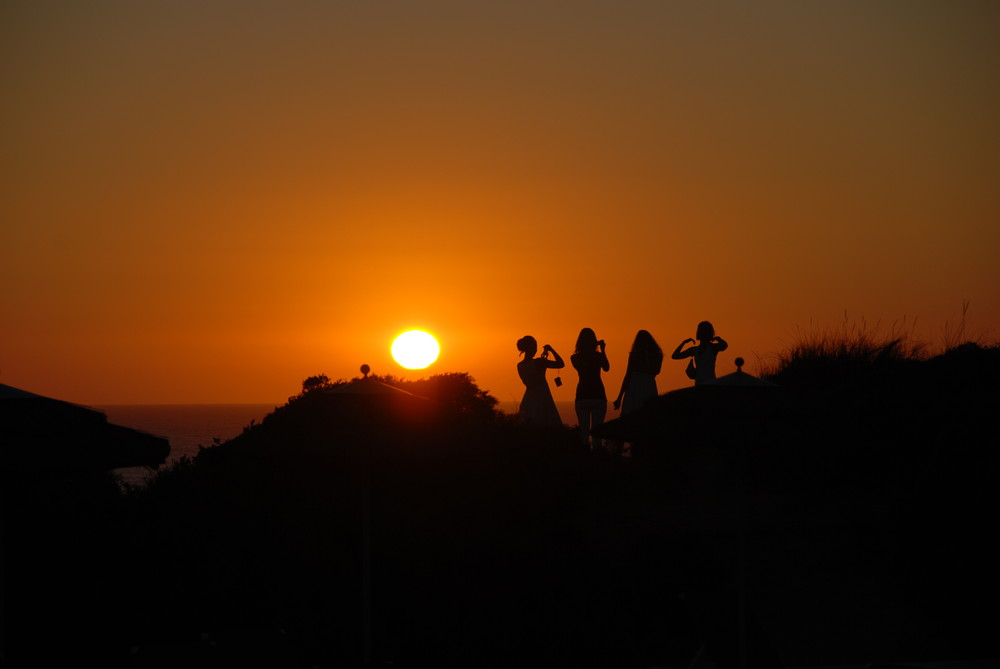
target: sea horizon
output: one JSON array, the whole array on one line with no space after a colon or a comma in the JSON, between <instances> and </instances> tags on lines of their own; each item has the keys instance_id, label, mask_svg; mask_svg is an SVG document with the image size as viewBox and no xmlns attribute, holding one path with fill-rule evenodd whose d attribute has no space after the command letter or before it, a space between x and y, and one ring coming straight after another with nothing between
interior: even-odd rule
<instances>
[{"instance_id":1,"label":"sea horizon","mask_svg":"<svg viewBox=\"0 0 1000 669\"><path fill-rule=\"evenodd\" d=\"M105 413L110 423L149 433L167 439L170 445L170 451L164 466L169 466L181 458L196 455L200 447L209 447L216 443L222 443L238 435L253 422L259 422L279 405L268 403L146 404L119 404L95 405L94 408ZM115 470L127 484L141 485L158 470L145 467L128 467Z\"/></svg>"}]
</instances>

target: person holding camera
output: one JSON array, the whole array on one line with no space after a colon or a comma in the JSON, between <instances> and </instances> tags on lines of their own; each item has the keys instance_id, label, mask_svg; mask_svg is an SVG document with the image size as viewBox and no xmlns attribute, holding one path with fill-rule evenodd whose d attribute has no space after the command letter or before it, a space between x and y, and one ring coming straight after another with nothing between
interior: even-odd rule
<instances>
[{"instance_id":1,"label":"person holding camera","mask_svg":"<svg viewBox=\"0 0 1000 669\"><path fill-rule=\"evenodd\" d=\"M717 354L728 349L728 343L715 335L714 325L707 321L703 321L697 325L696 337L699 343L684 349L685 344L695 344L695 340L690 338L681 342L671 356L675 360L690 358L688 369L688 377L694 379L696 386L716 378L715 370Z\"/></svg>"},{"instance_id":2,"label":"person holding camera","mask_svg":"<svg viewBox=\"0 0 1000 669\"><path fill-rule=\"evenodd\" d=\"M560 427L562 423L545 376L547 369L560 369L564 367L564 361L556 351L548 344L544 345L542 357L535 357L538 346L535 338L529 335L517 340L517 349L524 358L517 365L518 374L526 388L519 409L519 414L526 423L539 426ZM549 359L550 353L554 358Z\"/></svg>"},{"instance_id":3,"label":"person holding camera","mask_svg":"<svg viewBox=\"0 0 1000 669\"><path fill-rule=\"evenodd\" d=\"M601 378L601 371L609 372L610 366L605 350L606 346L604 340L598 340L594 331L590 328L584 328L580 331L576 344L575 352L571 356L571 363L579 375L575 398L575 409L583 442L589 444L591 430L603 423L607 409L607 399L604 385Z\"/></svg>"}]
</instances>

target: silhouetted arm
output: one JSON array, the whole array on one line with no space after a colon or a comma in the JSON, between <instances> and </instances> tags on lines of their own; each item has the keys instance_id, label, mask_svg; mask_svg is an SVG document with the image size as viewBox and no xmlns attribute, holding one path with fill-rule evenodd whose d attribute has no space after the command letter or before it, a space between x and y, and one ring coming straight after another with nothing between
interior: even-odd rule
<instances>
[{"instance_id":1,"label":"silhouetted arm","mask_svg":"<svg viewBox=\"0 0 1000 669\"><path fill-rule=\"evenodd\" d=\"M681 342L670 357L675 360L683 359L683 358L691 356L696 347L693 346L685 350L682 350L685 344L690 343L694 344L695 342L693 339L689 338Z\"/></svg>"},{"instance_id":2,"label":"silhouetted arm","mask_svg":"<svg viewBox=\"0 0 1000 669\"><path fill-rule=\"evenodd\" d=\"M601 368L604 372L608 372L610 369L610 364L605 351L605 346L601 342L600 347L599 357Z\"/></svg>"},{"instance_id":3,"label":"silhouetted arm","mask_svg":"<svg viewBox=\"0 0 1000 669\"><path fill-rule=\"evenodd\" d=\"M632 355L630 354L625 375L624 375L619 392L613 403L613 407L615 410L619 410L627 387L629 382L632 369Z\"/></svg>"},{"instance_id":4,"label":"silhouetted arm","mask_svg":"<svg viewBox=\"0 0 1000 669\"><path fill-rule=\"evenodd\" d=\"M717 352L725 351L728 347L728 343L720 337L714 337L713 340L713 344L716 351Z\"/></svg>"},{"instance_id":5,"label":"silhouetted arm","mask_svg":"<svg viewBox=\"0 0 1000 669\"><path fill-rule=\"evenodd\" d=\"M552 361L545 359L545 365L547 368L560 369L564 367L565 363L559 354L551 346L546 344L543 348L543 351L550 351L554 358Z\"/></svg>"}]
</instances>

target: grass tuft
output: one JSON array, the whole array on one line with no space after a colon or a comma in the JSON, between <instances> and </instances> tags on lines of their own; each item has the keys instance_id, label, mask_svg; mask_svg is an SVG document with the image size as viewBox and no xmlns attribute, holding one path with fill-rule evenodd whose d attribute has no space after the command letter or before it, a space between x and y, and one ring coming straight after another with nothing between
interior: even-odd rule
<instances>
[{"instance_id":1,"label":"grass tuft","mask_svg":"<svg viewBox=\"0 0 1000 669\"><path fill-rule=\"evenodd\" d=\"M843 323L834 328L799 330L794 343L787 349L761 364L761 376L779 383L801 386L823 385L853 379L879 371L926 359L928 347L913 336L914 323L894 323L887 329L878 322L871 326L865 319L851 320L845 312Z\"/></svg>"},{"instance_id":2,"label":"grass tuft","mask_svg":"<svg viewBox=\"0 0 1000 669\"><path fill-rule=\"evenodd\" d=\"M837 327L797 329L794 343L784 351L759 362L760 376L778 383L803 388L837 385L869 379L874 377L904 379L909 376L895 374L906 369L912 371L916 363L972 348L989 351L996 350L996 343L989 344L985 334L970 340L968 334L968 319L969 301L963 301L961 320L956 325L944 324L940 345L932 347L914 336L916 321L895 322L886 329L879 321L872 325L863 318L853 320L845 313L843 321Z\"/></svg>"}]
</instances>

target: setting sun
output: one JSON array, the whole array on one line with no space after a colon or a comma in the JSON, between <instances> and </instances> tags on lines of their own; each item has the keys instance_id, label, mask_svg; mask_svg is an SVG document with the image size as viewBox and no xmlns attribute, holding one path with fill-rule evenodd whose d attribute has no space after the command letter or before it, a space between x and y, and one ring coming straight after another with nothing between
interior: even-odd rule
<instances>
[{"instance_id":1,"label":"setting sun","mask_svg":"<svg viewBox=\"0 0 1000 669\"><path fill-rule=\"evenodd\" d=\"M418 330L412 330L401 334L394 340L391 349L392 355L396 362L407 369L422 369L427 367L437 359L440 352L440 346L434 337L426 332Z\"/></svg>"}]
</instances>

